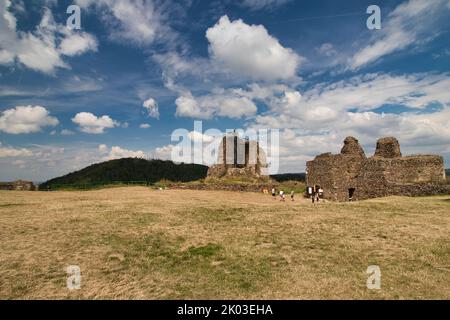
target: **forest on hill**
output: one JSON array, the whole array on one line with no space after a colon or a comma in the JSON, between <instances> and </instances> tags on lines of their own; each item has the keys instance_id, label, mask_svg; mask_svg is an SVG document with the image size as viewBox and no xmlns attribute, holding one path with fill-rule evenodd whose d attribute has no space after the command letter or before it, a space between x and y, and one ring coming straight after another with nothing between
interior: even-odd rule
<instances>
[{"instance_id":1,"label":"forest on hill","mask_svg":"<svg viewBox=\"0 0 450 320\"><path fill-rule=\"evenodd\" d=\"M43 190L56 188L60 186L93 185L102 185L118 183L144 183L151 184L163 180L167 180L179 182L187 182L202 179L206 177L208 168L207 166L195 164L176 164L172 161L154 160L149 160L134 158L124 158L91 165L81 170L56 178L50 180L44 183L40 184L39 189Z\"/></svg>"}]
</instances>

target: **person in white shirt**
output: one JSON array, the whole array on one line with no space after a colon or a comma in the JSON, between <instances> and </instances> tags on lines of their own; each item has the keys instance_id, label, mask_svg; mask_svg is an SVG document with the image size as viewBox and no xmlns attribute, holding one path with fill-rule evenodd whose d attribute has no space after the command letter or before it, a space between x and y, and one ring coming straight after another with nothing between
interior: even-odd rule
<instances>
[{"instance_id":1,"label":"person in white shirt","mask_svg":"<svg viewBox=\"0 0 450 320\"><path fill-rule=\"evenodd\" d=\"M285 201L285 195L283 190L281 190L280 193L280 199L281 197L280 201Z\"/></svg>"}]
</instances>

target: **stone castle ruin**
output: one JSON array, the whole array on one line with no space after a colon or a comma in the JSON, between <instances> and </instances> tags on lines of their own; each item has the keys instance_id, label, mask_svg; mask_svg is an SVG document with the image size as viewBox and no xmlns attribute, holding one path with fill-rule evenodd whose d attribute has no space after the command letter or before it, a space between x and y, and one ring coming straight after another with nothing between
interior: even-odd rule
<instances>
[{"instance_id":1,"label":"stone castle ruin","mask_svg":"<svg viewBox=\"0 0 450 320\"><path fill-rule=\"evenodd\" d=\"M266 176L267 166L265 153L257 141L251 141L247 139L242 139L235 133L229 133L224 136L220 144L218 151L218 159L217 164L210 167L208 171L208 178L240 177L249 178L254 178L258 179Z\"/></svg>"},{"instance_id":2,"label":"stone castle ruin","mask_svg":"<svg viewBox=\"0 0 450 320\"><path fill-rule=\"evenodd\" d=\"M338 201L360 200L391 195L430 195L444 193L448 193L449 187L443 184L446 180L445 176L444 161L441 156L433 155L426 155L402 156L399 143L396 138L391 137L379 139L377 143L375 154L371 157L367 157L358 140L353 137L347 137L340 154L325 153L318 156L312 161L307 162L307 186L320 186L324 191L324 197L331 200Z\"/></svg>"},{"instance_id":3,"label":"stone castle ruin","mask_svg":"<svg viewBox=\"0 0 450 320\"><path fill-rule=\"evenodd\" d=\"M36 191L36 186L32 183L34 182L29 181L17 180L19 181L9 182L0 182L0 190L6 190L25 191Z\"/></svg>"}]
</instances>

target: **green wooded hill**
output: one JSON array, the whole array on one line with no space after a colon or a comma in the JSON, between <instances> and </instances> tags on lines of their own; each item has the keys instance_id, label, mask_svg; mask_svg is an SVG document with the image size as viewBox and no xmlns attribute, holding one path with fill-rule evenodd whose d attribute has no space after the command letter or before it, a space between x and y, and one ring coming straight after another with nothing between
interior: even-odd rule
<instances>
[{"instance_id":1,"label":"green wooded hill","mask_svg":"<svg viewBox=\"0 0 450 320\"><path fill-rule=\"evenodd\" d=\"M176 164L171 161L155 160L147 160L135 158L122 158L124 159L113 160L92 165L78 171L47 181L39 186L39 190L44 190L60 186L79 185L101 185L117 183L138 182L154 183L163 180L168 180L178 182L186 182L206 178L208 167L203 165L191 164Z\"/></svg>"}]
</instances>

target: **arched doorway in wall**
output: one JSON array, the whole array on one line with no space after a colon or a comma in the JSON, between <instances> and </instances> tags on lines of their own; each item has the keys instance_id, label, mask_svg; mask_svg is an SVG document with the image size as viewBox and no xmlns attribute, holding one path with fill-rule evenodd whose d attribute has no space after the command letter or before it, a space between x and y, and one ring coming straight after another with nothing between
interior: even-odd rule
<instances>
[{"instance_id":1,"label":"arched doorway in wall","mask_svg":"<svg viewBox=\"0 0 450 320\"><path fill-rule=\"evenodd\" d=\"M353 197L356 190L355 188L350 188L348 189L349 195L348 201L349 199L349 201L353 201Z\"/></svg>"}]
</instances>

